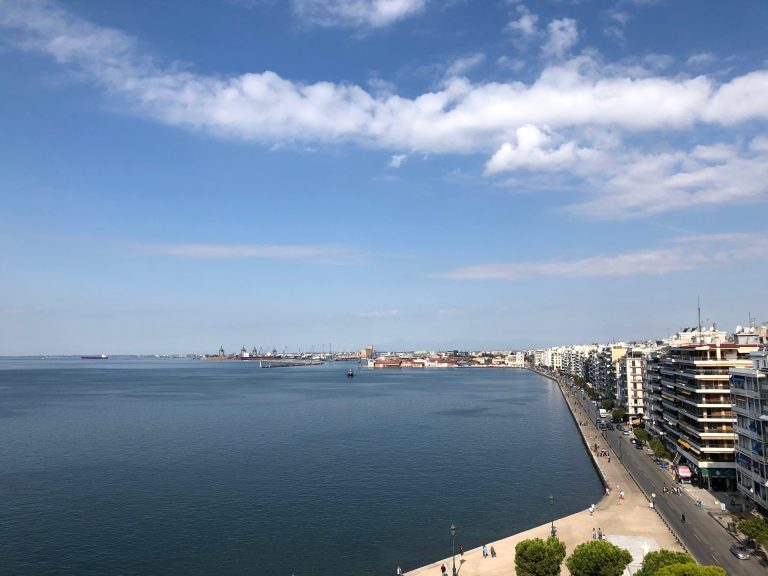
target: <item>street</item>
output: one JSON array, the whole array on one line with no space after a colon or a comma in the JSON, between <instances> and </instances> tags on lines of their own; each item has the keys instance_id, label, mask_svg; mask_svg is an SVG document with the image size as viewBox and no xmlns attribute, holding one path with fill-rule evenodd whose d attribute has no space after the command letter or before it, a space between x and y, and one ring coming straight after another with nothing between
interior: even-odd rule
<instances>
[{"instance_id":1,"label":"street","mask_svg":"<svg viewBox=\"0 0 768 576\"><path fill-rule=\"evenodd\" d=\"M759 564L759 559L753 557L747 560L739 560L730 553L729 548L736 540L713 518L702 508L697 507L695 502L686 494L675 495L671 492L664 494L662 488L665 482L669 487L676 484L661 468L648 453L646 448L639 450L629 440L635 436L625 436L618 430L608 430L601 433L613 450L613 455L620 458L631 475L649 499L655 493L655 508L697 562L703 565L716 565L725 568L730 576L765 576L767 570ZM593 403L583 399L579 393L578 398L594 423L597 417L596 408ZM686 522L682 523L681 514L685 514Z\"/></svg>"}]
</instances>

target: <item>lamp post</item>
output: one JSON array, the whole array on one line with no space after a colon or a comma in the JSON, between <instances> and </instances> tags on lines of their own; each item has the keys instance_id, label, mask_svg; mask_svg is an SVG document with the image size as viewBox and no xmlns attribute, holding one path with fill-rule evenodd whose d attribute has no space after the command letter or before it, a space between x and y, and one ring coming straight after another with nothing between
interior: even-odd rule
<instances>
[{"instance_id":1,"label":"lamp post","mask_svg":"<svg viewBox=\"0 0 768 576\"><path fill-rule=\"evenodd\" d=\"M554 526L554 515L553 511L554 501L555 499L553 495L550 495L548 498L550 506L551 512L551 536L554 537L556 533L556 530Z\"/></svg>"},{"instance_id":2,"label":"lamp post","mask_svg":"<svg viewBox=\"0 0 768 576\"><path fill-rule=\"evenodd\" d=\"M455 565L455 539L456 529L453 523L450 528L450 532L452 540L452 576L457 576Z\"/></svg>"}]
</instances>

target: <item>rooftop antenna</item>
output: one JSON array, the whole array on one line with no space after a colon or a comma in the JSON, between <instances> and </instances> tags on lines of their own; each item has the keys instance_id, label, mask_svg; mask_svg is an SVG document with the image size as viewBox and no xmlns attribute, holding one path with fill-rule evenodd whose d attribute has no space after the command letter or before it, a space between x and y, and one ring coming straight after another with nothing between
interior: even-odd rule
<instances>
[{"instance_id":1,"label":"rooftop antenna","mask_svg":"<svg viewBox=\"0 0 768 576\"><path fill-rule=\"evenodd\" d=\"M700 295L699 297L697 294L697 299L698 319L698 328L699 336L701 336L702 329L701 318Z\"/></svg>"}]
</instances>

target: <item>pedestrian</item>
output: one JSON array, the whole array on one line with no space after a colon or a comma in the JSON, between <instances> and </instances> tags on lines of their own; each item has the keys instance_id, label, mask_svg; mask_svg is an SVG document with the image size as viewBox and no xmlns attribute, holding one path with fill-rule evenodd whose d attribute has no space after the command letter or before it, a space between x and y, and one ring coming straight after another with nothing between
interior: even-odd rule
<instances>
[{"instance_id":1,"label":"pedestrian","mask_svg":"<svg viewBox=\"0 0 768 576\"><path fill-rule=\"evenodd\" d=\"M398 566L396 571L396 575L398 576L402 576L403 574L403 572L400 566Z\"/></svg>"},{"instance_id":2,"label":"pedestrian","mask_svg":"<svg viewBox=\"0 0 768 576\"><path fill-rule=\"evenodd\" d=\"M441 575L445 575L447 573L445 565L443 564L441 567Z\"/></svg>"},{"instance_id":3,"label":"pedestrian","mask_svg":"<svg viewBox=\"0 0 768 576\"><path fill-rule=\"evenodd\" d=\"M620 492L620 500L624 500L624 498L625 494L623 490L621 491Z\"/></svg>"},{"instance_id":4,"label":"pedestrian","mask_svg":"<svg viewBox=\"0 0 768 576\"><path fill-rule=\"evenodd\" d=\"M596 530L597 529L593 528L592 535L592 539L595 540L597 539L597 535Z\"/></svg>"},{"instance_id":5,"label":"pedestrian","mask_svg":"<svg viewBox=\"0 0 768 576\"><path fill-rule=\"evenodd\" d=\"M612 455L608 454L608 463L612 462L611 461L611 456Z\"/></svg>"},{"instance_id":6,"label":"pedestrian","mask_svg":"<svg viewBox=\"0 0 768 576\"><path fill-rule=\"evenodd\" d=\"M492 558L495 558L496 556L496 552L493 546L493 544L490 549L490 553Z\"/></svg>"},{"instance_id":7,"label":"pedestrian","mask_svg":"<svg viewBox=\"0 0 768 576\"><path fill-rule=\"evenodd\" d=\"M459 548L460 554L462 557L464 553L463 549L463 546L460 545Z\"/></svg>"},{"instance_id":8,"label":"pedestrian","mask_svg":"<svg viewBox=\"0 0 768 576\"><path fill-rule=\"evenodd\" d=\"M591 517L594 513L595 509L595 505L593 504L592 503L589 509L590 515Z\"/></svg>"},{"instance_id":9,"label":"pedestrian","mask_svg":"<svg viewBox=\"0 0 768 576\"><path fill-rule=\"evenodd\" d=\"M602 540L603 538L603 534L601 528L598 528L598 540Z\"/></svg>"},{"instance_id":10,"label":"pedestrian","mask_svg":"<svg viewBox=\"0 0 768 576\"><path fill-rule=\"evenodd\" d=\"M681 520L682 524L685 524L686 522L686 517L684 513L682 513L681 516Z\"/></svg>"},{"instance_id":11,"label":"pedestrian","mask_svg":"<svg viewBox=\"0 0 768 576\"><path fill-rule=\"evenodd\" d=\"M483 557L483 558L487 558L488 554L487 550L486 545L483 545L482 551Z\"/></svg>"}]
</instances>

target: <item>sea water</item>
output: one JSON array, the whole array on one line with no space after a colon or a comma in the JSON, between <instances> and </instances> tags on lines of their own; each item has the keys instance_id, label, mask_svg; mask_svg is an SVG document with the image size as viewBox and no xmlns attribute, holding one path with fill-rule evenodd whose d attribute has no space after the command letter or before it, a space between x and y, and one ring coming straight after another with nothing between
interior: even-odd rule
<instances>
[{"instance_id":1,"label":"sea water","mask_svg":"<svg viewBox=\"0 0 768 576\"><path fill-rule=\"evenodd\" d=\"M406 571L451 555L450 525L456 525L456 545L467 550L583 509L600 496L601 486L559 390L549 380L527 371L512 369L432 369L366 370L347 363L264 369L250 362L155 359L0 359L0 573L31 575L174 574L195 575L368 575L393 573L398 564ZM345 377L349 367L355 368L355 378Z\"/></svg>"}]
</instances>

